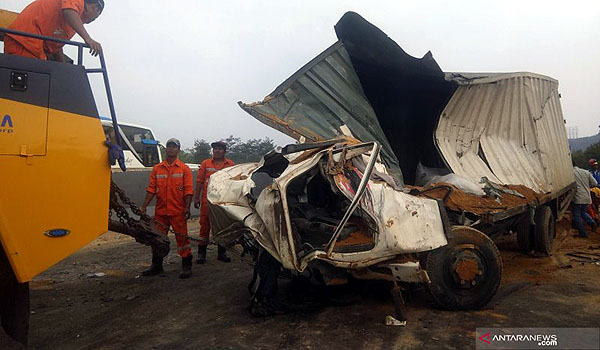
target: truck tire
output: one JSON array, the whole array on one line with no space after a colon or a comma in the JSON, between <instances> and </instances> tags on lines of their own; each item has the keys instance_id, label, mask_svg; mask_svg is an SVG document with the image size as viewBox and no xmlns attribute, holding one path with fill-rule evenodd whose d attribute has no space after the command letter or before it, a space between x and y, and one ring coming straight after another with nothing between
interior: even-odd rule
<instances>
[{"instance_id":1,"label":"truck tire","mask_svg":"<svg viewBox=\"0 0 600 350\"><path fill-rule=\"evenodd\" d=\"M545 205L537 209L535 216L535 228L534 232L535 242L535 248L536 252L546 255L551 254L553 240L555 236L555 221L554 216L550 207Z\"/></svg>"},{"instance_id":2,"label":"truck tire","mask_svg":"<svg viewBox=\"0 0 600 350\"><path fill-rule=\"evenodd\" d=\"M521 221L517 225L516 229L517 237L517 241L519 249L527 252L531 252L534 248L534 234L532 225L530 223L529 217L521 219Z\"/></svg>"},{"instance_id":3,"label":"truck tire","mask_svg":"<svg viewBox=\"0 0 600 350\"><path fill-rule=\"evenodd\" d=\"M19 283L16 278L13 272L10 264L1 245L0 246L0 322L5 333L17 341L25 345L27 344L29 325L30 306L29 295L29 283Z\"/></svg>"},{"instance_id":4,"label":"truck tire","mask_svg":"<svg viewBox=\"0 0 600 350\"><path fill-rule=\"evenodd\" d=\"M29 303L29 283L16 283L3 292L3 298L0 302L0 319L4 332L11 337L24 345L27 344L29 325L30 304Z\"/></svg>"},{"instance_id":5,"label":"truck tire","mask_svg":"<svg viewBox=\"0 0 600 350\"><path fill-rule=\"evenodd\" d=\"M429 253L426 260L426 270L431 282L428 287L434 300L442 307L449 310L465 310L478 309L488 303L498 290L501 282L503 269L500 254L496 246L488 236L473 228L466 226L453 226L452 231L449 235L447 245L434 250Z\"/></svg>"}]
</instances>

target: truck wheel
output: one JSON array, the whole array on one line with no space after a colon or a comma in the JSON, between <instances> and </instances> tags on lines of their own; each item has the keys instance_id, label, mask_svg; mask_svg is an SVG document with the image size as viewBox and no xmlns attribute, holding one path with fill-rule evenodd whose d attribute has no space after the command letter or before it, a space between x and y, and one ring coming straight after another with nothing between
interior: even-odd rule
<instances>
[{"instance_id":1,"label":"truck wheel","mask_svg":"<svg viewBox=\"0 0 600 350\"><path fill-rule=\"evenodd\" d=\"M516 228L518 248L526 252L531 252L534 248L534 234L532 229L532 225L530 223L529 217L523 219L518 223Z\"/></svg>"},{"instance_id":2,"label":"truck wheel","mask_svg":"<svg viewBox=\"0 0 600 350\"><path fill-rule=\"evenodd\" d=\"M17 341L25 345L27 344L29 324L30 305L29 302L29 287L28 283L14 283L11 289L7 290L3 294L4 298L0 303L0 320L5 333Z\"/></svg>"},{"instance_id":3,"label":"truck wheel","mask_svg":"<svg viewBox=\"0 0 600 350\"><path fill-rule=\"evenodd\" d=\"M535 250L540 253L547 255L551 254L553 240L555 236L555 220L551 208L545 204L537 210L535 216Z\"/></svg>"},{"instance_id":4,"label":"truck wheel","mask_svg":"<svg viewBox=\"0 0 600 350\"><path fill-rule=\"evenodd\" d=\"M0 323L5 333L17 341L25 345L27 344L29 325L30 306L29 291L29 283L18 283L7 258L1 245L0 246Z\"/></svg>"},{"instance_id":5,"label":"truck wheel","mask_svg":"<svg viewBox=\"0 0 600 350\"><path fill-rule=\"evenodd\" d=\"M451 310L467 310L481 308L493 297L499 288L502 276L502 261L497 247L489 237L476 229L466 226L454 226L448 238L448 245L439 248L429 253L426 262L426 270L430 279L429 289L433 297L441 307Z\"/></svg>"}]
</instances>

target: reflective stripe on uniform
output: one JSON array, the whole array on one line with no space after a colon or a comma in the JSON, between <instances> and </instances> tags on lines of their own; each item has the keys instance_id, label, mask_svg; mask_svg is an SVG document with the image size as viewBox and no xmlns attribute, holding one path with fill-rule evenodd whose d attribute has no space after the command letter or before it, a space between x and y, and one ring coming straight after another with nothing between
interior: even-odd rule
<instances>
[{"instance_id":1,"label":"reflective stripe on uniform","mask_svg":"<svg viewBox=\"0 0 600 350\"><path fill-rule=\"evenodd\" d=\"M171 175L174 179L175 178L183 177L183 173L179 174L173 174Z\"/></svg>"},{"instance_id":2,"label":"reflective stripe on uniform","mask_svg":"<svg viewBox=\"0 0 600 350\"><path fill-rule=\"evenodd\" d=\"M159 178L166 178L169 176L165 174L157 174L156 177Z\"/></svg>"}]
</instances>

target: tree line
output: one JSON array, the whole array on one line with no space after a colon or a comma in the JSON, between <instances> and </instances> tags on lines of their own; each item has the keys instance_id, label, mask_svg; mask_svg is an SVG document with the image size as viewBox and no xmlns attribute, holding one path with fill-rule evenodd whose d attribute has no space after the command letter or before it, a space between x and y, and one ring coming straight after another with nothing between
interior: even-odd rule
<instances>
[{"instance_id":1,"label":"tree line","mask_svg":"<svg viewBox=\"0 0 600 350\"><path fill-rule=\"evenodd\" d=\"M572 158L574 165L584 169L589 169L589 159L593 158L596 159L600 158L600 143L597 143L590 146L584 150L577 151L572 153Z\"/></svg>"},{"instance_id":2,"label":"tree line","mask_svg":"<svg viewBox=\"0 0 600 350\"><path fill-rule=\"evenodd\" d=\"M252 162L257 162L267 153L277 147L273 140L268 137L257 139L249 139L243 142L241 138L231 135L223 140L228 146L225 156L235 162L236 164ZM178 158L187 163L192 163L199 164L205 159L212 157L210 142L203 139L195 139L193 147L181 150ZM163 153L163 159L166 157Z\"/></svg>"},{"instance_id":3,"label":"tree line","mask_svg":"<svg viewBox=\"0 0 600 350\"><path fill-rule=\"evenodd\" d=\"M233 160L237 164L251 162L258 162L262 156L277 147L273 140L268 137L257 139L249 139L243 142L241 138L231 135L223 140L228 146L226 157ZM203 139L195 139L193 147L181 150L179 158L186 163L194 163L199 164L205 159L212 157L210 142ZM577 151L572 153L573 164L581 168L586 169L590 166L588 162L590 158L600 159L600 143L596 143L583 150ZM163 159L166 157L163 153Z\"/></svg>"}]
</instances>

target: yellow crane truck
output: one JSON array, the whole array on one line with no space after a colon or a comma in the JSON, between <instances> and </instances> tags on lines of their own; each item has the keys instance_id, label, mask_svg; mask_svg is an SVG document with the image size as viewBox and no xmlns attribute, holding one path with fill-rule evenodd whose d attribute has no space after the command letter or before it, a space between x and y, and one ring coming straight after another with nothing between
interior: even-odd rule
<instances>
[{"instance_id":1,"label":"yellow crane truck","mask_svg":"<svg viewBox=\"0 0 600 350\"><path fill-rule=\"evenodd\" d=\"M29 281L34 277L106 232L109 226L110 209L114 210L119 220L113 220L111 229L135 236L138 241L148 244L153 240L168 252L168 245L164 239L152 233L152 228L129 217L127 209L119 204L119 196L126 202L125 194L115 185L111 185L111 161L117 160L125 171L122 151L118 146L107 143L88 76L95 73L103 76L113 123L117 125L104 58L100 54L100 68L86 68L83 64L83 53L86 46L82 43L30 35L24 35L45 40L57 41L78 47L77 64L71 64L0 54L0 276L0 321L5 332L20 343L26 343L29 317ZM17 14L0 9L0 34L25 34L5 29ZM136 212L134 204L129 202L132 206L129 210Z\"/></svg>"}]
</instances>

